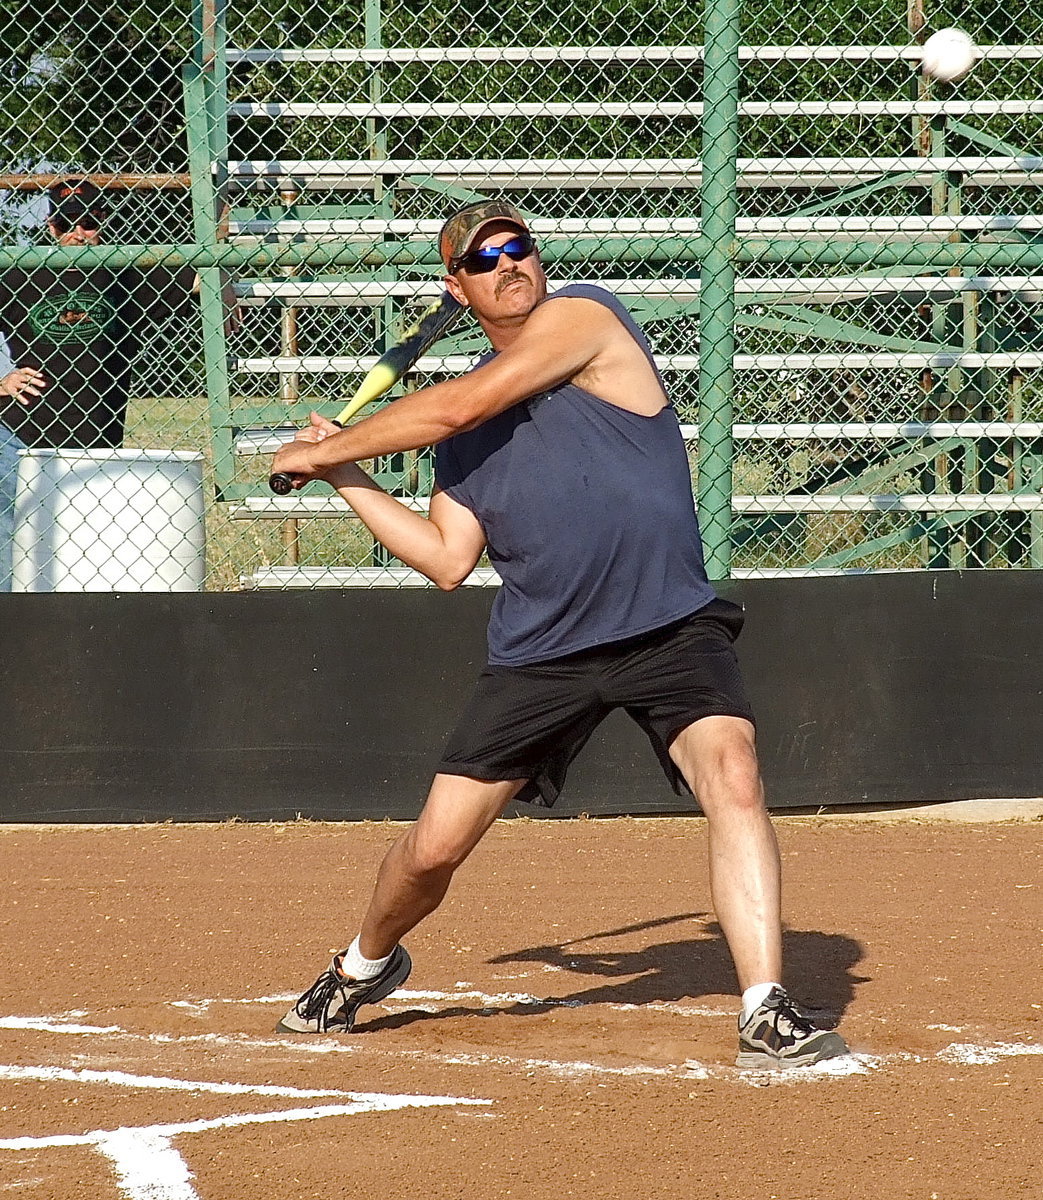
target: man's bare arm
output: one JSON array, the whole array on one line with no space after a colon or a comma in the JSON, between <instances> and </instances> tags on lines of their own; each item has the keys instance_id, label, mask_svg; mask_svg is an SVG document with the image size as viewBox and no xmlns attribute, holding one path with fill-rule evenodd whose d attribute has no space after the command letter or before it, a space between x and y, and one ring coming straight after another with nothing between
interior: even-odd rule
<instances>
[{"instance_id":1,"label":"man's bare arm","mask_svg":"<svg viewBox=\"0 0 1043 1200\"><path fill-rule=\"evenodd\" d=\"M568 380L588 366L619 332L619 323L609 310L591 301L565 298L543 305L532 312L517 340L488 363L460 378L435 385L399 399L373 415L318 442L299 440L283 447L275 457L272 468L303 480L323 478L340 464L433 445L481 423L522 400Z\"/></svg>"},{"instance_id":2,"label":"man's bare arm","mask_svg":"<svg viewBox=\"0 0 1043 1200\"><path fill-rule=\"evenodd\" d=\"M470 574L485 548L485 535L473 514L437 488L432 496L427 519L383 490L356 464L346 464L334 471L328 480L380 543L396 557L428 578L443 590L453 590Z\"/></svg>"},{"instance_id":3,"label":"man's bare arm","mask_svg":"<svg viewBox=\"0 0 1043 1200\"><path fill-rule=\"evenodd\" d=\"M422 516L383 490L356 463L347 463L328 471L325 477L377 539L398 558L426 576L444 590L452 590L463 581L475 566L485 547L485 536L474 514L436 488L430 502L428 518ZM337 434L338 426L313 412L309 425L297 434L299 442L315 445Z\"/></svg>"}]
</instances>

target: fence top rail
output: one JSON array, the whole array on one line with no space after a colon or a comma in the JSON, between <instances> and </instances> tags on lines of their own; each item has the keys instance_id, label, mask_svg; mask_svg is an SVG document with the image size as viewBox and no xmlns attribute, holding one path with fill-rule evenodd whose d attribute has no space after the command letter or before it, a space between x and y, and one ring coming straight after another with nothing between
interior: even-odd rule
<instances>
[{"instance_id":1,"label":"fence top rail","mask_svg":"<svg viewBox=\"0 0 1043 1200\"><path fill-rule=\"evenodd\" d=\"M924 234L1030 232L1043 231L1043 213L1019 215L844 216L740 217L736 223L737 232L761 234L777 233L824 237L839 233L916 237ZM388 236L430 237L433 242L442 226L439 220L410 220L399 218L253 218L229 221L229 231L235 235L276 233L344 236L364 239ZM538 237L559 237L637 234L699 234L702 222L697 218L638 218L532 218L528 225Z\"/></svg>"},{"instance_id":2,"label":"fence top rail","mask_svg":"<svg viewBox=\"0 0 1043 1200\"><path fill-rule=\"evenodd\" d=\"M702 118L705 106L702 101L585 101L415 102L278 102L245 101L229 104L228 115L247 118L384 120L467 117L476 118L653 118ZM1037 115L1043 112L1043 99L961 99L957 100L741 101L737 109L741 117L871 117Z\"/></svg>"},{"instance_id":3,"label":"fence top rail","mask_svg":"<svg viewBox=\"0 0 1043 1200\"><path fill-rule=\"evenodd\" d=\"M1021 439L1043 438L1043 422L959 421L932 421L910 420L899 422L874 422L742 423L733 426L733 436L739 440L764 441L787 440L858 440L862 439L885 440L952 437L974 439L1016 438ZM681 426L683 435L690 440L698 437L698 425Z\"/></svg>"},{"instance_id":4,"label":"fence top rail","mask_svg":"<svg viewBox=\"0 0 1043 1200\"><path fill-rule=\"evenodd\" d=\"M910 419L905 421L843 422L742 422L732 424L732 437L739 441L894 440L958 438L969 439L1043 439L1043 422L1025 421L951 421ZM269 455L294 437L296 426L260 428L240 431L235 442L236 452L241 455ZM680 429L683 439L694 442L699 438L699 426L695 423L682 423ZM272 496L253 500L255 505L262 499L269 504L277 500ZM304 497L317 501L322 497Z\"/></svg>"},{"instance_id":5,"label":"fence top rail","mask_svg":"<svg viewBox=\"0 0 1043 1200\"><path fill-rule=\"evenodd\" d=\"M612 62L659 61L698 62L704 58L704 47L696 45L650 46L573 45L567 46L405 47L373 48L230 48L227 52L228 63L267 64L275 63L358 64L465 63L512 62ZM860 45L762 45L740 47L740 61L760 61L835 62L839 61L918 62L922 55L922 47L905 45L868 46ZM1043 46L993 44L978 47L979 57L990 60L1043 60Z\"/></svg>"},{"instance_id":6,"label":"fence top rail","mask_svg":"<svg viewBox=\"0 0 1043 1200\"><path fill-rule=\"evenodd\" d=\"M732 495L733 511L749 514L762 513L892 512L929 513L962 512L1043 512L1043 495L1036 493L1008 493L923 494L767 495Z\"/></svg>"},{"instance_id":7,"label":"fence top rail","mask_svg":"<svg viewBox=\"0 0 1043 1200\"><path fill-rule=\"evenodd\" d=\"M1028 351L982 353L939 350L904 352L884 351L866 352L779 353L737 354L732 358L735 371L755 372L905 369L941 371L952 369L1036 370L1043 367L1043 353ZM286 356L281 355L233 359L230 366L237 372L248 374L288 373L321 374L363 373L376 364L376 357L347 355ZM470 370L480 357L479 353L422 356L409 369L410 373L457 374ZM663 372L696 371L700 365L698 354L655 355L656 366Z\"/></svg>"},{"instance_id":8,"label":"fence top rail","mask_svg":"<svg viewBox=\"0 0 1043 1200\"><path fill-rule=\"evenodd\" d=\"M143 190L188 190L192 184L189 173L152 174L79 172L70 172L58 173L32 173L12 172L0 173L0 190L33 191L44 191L70 178L87 180L102 189Z\"/></svg>"},{"instance_id":9,"label":"fence top rail","mask_svg":"<svg viewBox=\"0 0 1043 1200\"><path fill-rule=\"evenodd\" d=\"M837 302L900 294L921 297L957 296L967 292L1026 294L1037 302L1043 292L1043 275L1000 276L840 276L800 277L738 278L735 282L736 294L760 299L797 297L819 303ZM443 293L442 279L382 281L358 280L273 278L234 281L233 288L238 299L261 301L276 299L298 300L308 296L319 299L351 299L378 304L391 297L434 299ZM698 299L702 282L697 278L626 279L599 278L586 280L617 294L681 301ZM553 279L555 289L575 281Z\"/></svg>"}]
</instances>

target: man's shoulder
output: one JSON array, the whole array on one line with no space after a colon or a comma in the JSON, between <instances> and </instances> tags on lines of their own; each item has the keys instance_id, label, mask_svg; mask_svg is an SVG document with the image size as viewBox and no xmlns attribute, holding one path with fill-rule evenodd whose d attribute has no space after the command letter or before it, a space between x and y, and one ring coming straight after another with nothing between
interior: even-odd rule
<instances>
[{"instance_id":1,"label":"man's shoulder","mask_svg":"<svg viewBox=\"0 0 1043 1200\"><path fill-rule=\"evenodd\" d=\"M5 296L20 296L24 298L29 292L38 293L52 287L58 275L52 268L40 267L30 269L15 267L0 272L0 291Z\"/></svg>"},{"instance_id":2,"label":"man's shoulder","mask_svg":"<svg viewBox=\"0 0 1043 1200\"><path fill-rule=\"evenodd\" d=\"M101 266L87 271L77 268L57 269L44 266L30 269L15 268L0 274L0 285L5 295L14 296L24 304L30 305L38 300L53 297L57 299L78 294L90 294L122 297L127 290L125 273Z\"/></svg>"},{"instance_id":3,"label":"man's shoulder","mask_svg":"<svg viewBox=\"0 0 1043 1200\"><path fill-rule=\"evenodd\" d=\"M612 292L600 285L581 282L572 282L550 292L545 298L544 303L554 300L574 298L591 300L613 309L619 302Z\"/></svg>"},{"instance_id":4,"label":"man's shoulder","mask_svg":"<svg viewBox=\"0 0 1043 1200\"><path fill-rule=\"evenodd\" d=\"M570 322L580 318L584 324L597 324L601 322L621 321L625 325L632 323L632 317L627 308L611 290L597 284L577 282L568 284L548 294L537 310L542 309L552 317L562 321L567 313ZM567 302L581 302L574 307Z\"/></svg>"},{"instance_id":5,"label":"man's shoulder","mask_svg":"<svg viewBox=\"0 0 1043 1200\"><path fill-rule=\"evenodd\" d=\"M32 338L34 334L30 317L41 304L46 304L49 298L57 292L57 272L50 268L42 267L28 269L17 267L0 272L0 331L26 339Z\"/></svg>"}]
</instances>

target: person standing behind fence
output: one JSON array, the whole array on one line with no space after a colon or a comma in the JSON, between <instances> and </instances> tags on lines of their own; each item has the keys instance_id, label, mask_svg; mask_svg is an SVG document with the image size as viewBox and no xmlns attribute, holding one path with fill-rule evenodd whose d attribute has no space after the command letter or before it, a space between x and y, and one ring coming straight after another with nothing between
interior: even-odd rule
<instances>
[{"instance_id":1,"label":"person standing behind fence","mask_svg":"<svg viewBox=\"0 0 1043 1200\"><path fill-rule=\"evenodd\" d=\"M19 365L0 382L0 547L0 591L11 590L10 552L13 529L14 477L20 448L114 449L122 446L133 364L141 349L143 325L176 312L190 297L194 272L143 272L133 268L57 269L42 267L6 271L0 279L0 333L6 337L12 365ZM100 246L109 214L101 190L88 180L70 179L55 185L48 192L48 232L60 247Z\"/></svg>"}]
</instances>

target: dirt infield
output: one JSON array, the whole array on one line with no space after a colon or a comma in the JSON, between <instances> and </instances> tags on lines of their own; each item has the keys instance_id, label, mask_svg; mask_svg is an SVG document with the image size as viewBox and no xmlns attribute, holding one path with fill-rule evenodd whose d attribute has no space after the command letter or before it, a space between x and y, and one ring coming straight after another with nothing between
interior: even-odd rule
<instances>
[{"instance_id":1,"label":"dirt infield","mask_svg":"<svg viewBox=\"0 0 1043 1200\"><path fill-rule=\"evenodd\" d=\"M856 1063L767 1076L735 1069L735 980L708 902L705 823L697 819L500 822L460 873L447 903L408 940L416 969L402 992L369 1010L351 1038L297 1039L272 1033L276 1019L354 931L373 871L400 826L316 824L0 829L5 954L0 1003L0 1192L28 1200L297 1200L340 1197L712 1200L1004 1200L1043 1193L1042 825L778 819L786 873L788 985L834 1021L859 1053Z\"/></svg>"}]
</instances>

